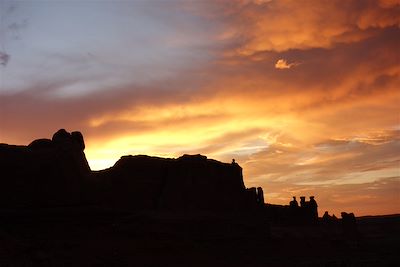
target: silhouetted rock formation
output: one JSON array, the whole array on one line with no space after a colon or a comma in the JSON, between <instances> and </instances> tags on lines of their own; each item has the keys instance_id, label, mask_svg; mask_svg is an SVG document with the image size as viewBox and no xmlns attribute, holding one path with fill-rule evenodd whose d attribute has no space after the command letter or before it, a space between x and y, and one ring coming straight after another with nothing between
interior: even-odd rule
<instances>
[{"instance_id":1,"label":"silhouetted rock formation","mask_svg":"<svg viewBox=\"0 0 400 267\"><path fill-rule=\"evenodd\" d=\"M324 215L323 215L321 220L323 224L329 225L338 223L338 219L333 213L332 217L331 215L329 215L328 211L325 211Z\"/></svg>"},{"instance_id":2,"label":"silhouetted rock formation","mask_svg":"<svg viewBox=\"0 0 400 267\"><path fill-rule=\"evenodd\" d=\"M255 209L259 209L264 207L264 200L263 189L260 187L256 188L254 187L250 187L252 188L247 188L245 194L245 203L246 207L247 207L254 210Z\"/></svg>"},{"instance_id":3,"label":"silhouetted rock formation","mask_svg":"<svg viewBox=\"0 0 400 267\"><path fill-rule=\"evenodd\" d=\"M261 187L246 188L243 181L242 169L233 159L231 164L209 159L201 155L185 155L176 159L145 156L124 156L112 167L105 170L91 172L84 153L85 143L81 132L70 133L63 129L55 133L51 139L37 139L27 146L0 145L0 166L2 173L0 183L0 208L53 207L65 205L94 205L108 209L129 211L136 210L189 211L254 211L265 214L271 221L294 224L315 224L318 220L318 206L313 196L307 202L302 195L299 207L295 196L288 206L264 204L264 193Z\"/></svg>"},{"instance_id":4,"label":"silhouetted rock formation","mask_svg":"<svg viewBox=\"0 0 400 267\"><path fill-rule=\"evenodd\" d=\"M261 187L257 187L257 203L260 205L264 205L264 196L263 189Z\"/></svg>"},{"instance_id":5,"label":"silhouetted rock formation","mask_svg":"<svg viewBox=\"0 0 400 267\"><path fill-rule=\"evenodd\" d=\"M36 207L67 205L72 205L81 203L85 179L90 173L90 169L83 151L84 145L82 134L78 132L69 133L63 129L55 133L52 140L46 139L37 139L27 146L20 146L0 144L0 167L1 171L0 190L0 208Z\"/></svg>"},{"instance_id":6,"label":"silhouetted rock formation","mask_svg":"<svg viewBox=\"0 0 400 267\"><path fill-rule=\"evenodd\" d=\"M295 225L302 224L316 224L318 221L318 207L317 203L314 198L314 196L310 196L310 200L306 201L304 196L301 196L300 207L298 204L295 195L292 201L289 202L289 205L283 205L265 204L265 212L268 218L272 221L276 223L289 224Z\"/></svg>"},{"instance_id":7,"label":"silhouetted rock formation","mask_svg":"<svg viewBox=\"0 0 400 267\"><path fill-rule=\"evenodd\" d=\"M81 266L318 266L398 266L399 216L355 218L354 214L343 212L341 220L326 213L318 221L318 206L313 196L308 202L302 195L298 204L295 196L287 205L265 204L262 187L245 188L241 168L234 160L229 164L216 161L201 155L185 155L176 159L142 156L124 156L111 168L100 171L91 171L84 155L85 144L82 134L78 132L69 133L62 128L50 139L38 139L26 146L0 144L0 266Z\"/></svg>"},{"instance_id":8,"label":"silhouetted rock formation","mask_svg":"<svg viewBox=\"0 0 400 267\"><path fill-rule=\"evenodd\" d=\"M298 208L298 203L295 196L293 196L293 200L289 202L291 203L288 205L292 208Z\"/></svg>"},{"instance_id":9,"label":"silhouetted rock formation","mask_svg":"<svg viewBox=\"0 0 400 267\"><path fill-rule=\"evenodd\" d=\"M74 132L70 133L62 128L53 135L52 140L46 139L37 139L27 146L15 146L4 144L0 144L0 167L2 171L0 183L0 208L53 207L63 205L91 204L113 209L130 210L241 210L251 209L263 202L263 192L259 187L253 202L246 201L246 189L243 182L242 169L237 163L223 163L213 160L201 155L185 155L177 159L171 159L143 156L124 156L112 167L103 171L91 172L83 151L85 147L84 139L80 132Z\"/></svg>"},{"instance_id":10,"label":"silhouetted rock formation","mask_svg":"<svg viewBox=\"0 0 400 267\"><path fill-rule=\"evenodd\" d=\"M245 206L245 189L242 174L242 170L239 165L222 163L200 155L185 155L177 159L169 159L145 156L124 156L111 168L95 173L92 178L93 188L97 188L94 199L100 200L102 205L118 206L130 209L187 210L244 210Z\"/></svg>"}]
</instances>

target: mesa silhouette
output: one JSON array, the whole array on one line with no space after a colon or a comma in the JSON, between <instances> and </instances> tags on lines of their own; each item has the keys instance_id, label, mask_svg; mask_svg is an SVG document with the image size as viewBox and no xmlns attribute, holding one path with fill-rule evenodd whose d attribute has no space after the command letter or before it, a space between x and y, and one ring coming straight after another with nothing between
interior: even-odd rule
<instances>
[{"instance_id":1,"label":"mesa silhouette","mask_svg":"<svg viewBox=\"0 0 400 267\"><path fill-rule=\"evenodd\" d=\"M287 205L264 204L264 190L260 187L246 188L243 181L242 169L234 160L229 164L210 159L202 155L184 155L176 159L153 157L142 155L121 157L113 167L99 171L91 171L84 153L85 143L82 134L76 131L71 133L61 129L53 135L52 139L38 139L26 146L0 144L0 168L4 176L0 181L0 208L36 208L78 206L94 206L119 211L155 210L162 211L173 211L242 212L261 213L272 222L284 224L314 224L318 222L317 203L312 195L309 202L302 196L299 206L295 198Z\"/></svg>"},{"instance_id":2,"label":"mesa silhouette","mask_svg":"<svg viewBox=\"0 0 400 267\"><path fill-rule=\"evenodd\" d=\"M253 191L246 190L243 180L241 167L237 163L228 164L209 159L201 155L185 155L176 159L153 157L141 155L137 156L122 156L113 167L100 171L91 171L84 153L85 145L81 132L74 132L70 133L63 129L55 133L51 139L39 139L34 141L27 146L20 146L0 144L0 167L2 174L0 189L0 208L23 208L69 206L78 205L98 205L112 209L135 210L241 210L257 207L257 193L251 196Z\"/></svg>"}]
</instances>

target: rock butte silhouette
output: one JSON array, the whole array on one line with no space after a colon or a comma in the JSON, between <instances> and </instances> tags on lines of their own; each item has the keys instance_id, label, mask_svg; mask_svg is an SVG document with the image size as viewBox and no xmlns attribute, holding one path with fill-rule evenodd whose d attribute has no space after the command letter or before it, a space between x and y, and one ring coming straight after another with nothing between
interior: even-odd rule
<instances>
[{"instance_id":1,"label":"rock butte silhouette","mask_svg":"<svg viewBox=\"0 0 400 267\"><path fill-rule=\"evenodd\" d=\"M317 204L312 196L309 202L303 196L300 205L293 205L287 206L264 204L263 188L246 188L243 181L242 169L234 160L230 163L224 163L210 159L202 155L184 155L176 159L153 157L141 155L133 156L122 156L113 167L99 171L91 171L84 153L85 145L82 134L76 131L69 134L65 129L61 129L53 135L52 139L39 139L34 141L27 146L20 146L0 144L0 165L3 175L0 190L0 208L11 208L54 207L77 205L96 205L116 210L158 210L181 211L262 211L272 219L280 221L314 222L318 219Z\"/></svg>"},{"instance_id":2,"label":"rock butte silhouette","mask_svg":"<svg viewBox=\"0 0 400 267\"><path fill-rule=\"evenodd\" d=\"M399 216L393 217L356 219L353 213L341 212L342 220L325 212L322 218L318 218L318 204L312 195L308 201L301 195L299 204L295 196L288 206L265 203L263 188L246 188L243 180L242 169L234 160L230 163L224 163L199 155L184 155L176 159L145 156L124 156L111 167L100 171L91 171L84 153L85 143L82 134L61 129L55 133L51 139L38 139L26 146L0 144L0 266L206 266L373 266L398 263L398 255L395 244L399 236Z\"/></svg>"}]
</instances>

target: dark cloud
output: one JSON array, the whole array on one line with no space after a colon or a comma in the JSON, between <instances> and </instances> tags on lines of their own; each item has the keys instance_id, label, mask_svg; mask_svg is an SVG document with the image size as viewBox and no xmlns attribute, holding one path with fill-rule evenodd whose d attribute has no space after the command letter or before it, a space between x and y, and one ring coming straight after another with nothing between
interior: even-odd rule
<instances>
[{"instance_id":1,"label":"dark cloud","mask_svg":"<svg viewBox=\"0 0 400 267\"><path fill-rule=\"evenodd\" d=\"M10 55L4 52L1 52L0 50L0 65L6 66L7 65L10 58Z\"/></svg>"}]
</instances>

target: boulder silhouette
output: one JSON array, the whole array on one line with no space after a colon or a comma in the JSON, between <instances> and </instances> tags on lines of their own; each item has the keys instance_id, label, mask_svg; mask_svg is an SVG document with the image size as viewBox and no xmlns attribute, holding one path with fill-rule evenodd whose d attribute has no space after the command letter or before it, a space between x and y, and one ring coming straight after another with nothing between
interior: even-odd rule
<instances>
[{"instance_id":1,"label":"boulder silhouette","mask_svg":"<svg viewBox=\"0 0 400 267\"><path fill-rule=\"evenodd\" d=\"M7 208L45 207L65 205L75 205L81 203L82 199L85 181L86 177L90 174L90 169L83 150L84 146L82 135L77 132L72 135L62 128L53 136L52 140L46 139L39 139L34 141L27 146L20 146L0 144L0 167L1 171L0 188L0 207Z\"/></svg>"}]
</instances>

